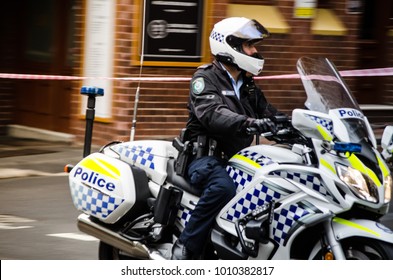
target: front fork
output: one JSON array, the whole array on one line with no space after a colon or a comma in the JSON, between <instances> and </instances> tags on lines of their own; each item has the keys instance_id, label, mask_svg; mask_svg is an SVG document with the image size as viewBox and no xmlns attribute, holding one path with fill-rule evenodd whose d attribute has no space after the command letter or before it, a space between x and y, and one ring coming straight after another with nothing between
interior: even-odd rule
<instances>
[{"instance_id":1,"label":"front fork","mask_svg":"<svg viewBox=\"0 0 393 280\"><path fill-rule=\"evenodd\" d=\"M324 228L326 240L327 245L326 243L325 247L333 254L333 259L338 260L344 260L346 259L345 254L342 247L340 242L336 240L331 222L332 222L330 219L324 222Z\"/></svg>"}]
</instances>

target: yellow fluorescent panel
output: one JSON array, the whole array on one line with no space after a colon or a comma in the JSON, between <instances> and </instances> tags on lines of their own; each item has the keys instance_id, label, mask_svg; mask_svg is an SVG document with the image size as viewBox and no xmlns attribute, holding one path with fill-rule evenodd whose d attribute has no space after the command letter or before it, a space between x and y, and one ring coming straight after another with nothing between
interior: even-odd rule
<instances>
[{"instance_id":1,"label":"yellow fluorescent panel","mask_svg":"<svg viewBox=\"0 0 393 280\"><path fill-rule=\"evenodd\" d=\"M227 17L245 17L256 20L262 24L271 33L289 33L290 29L289 25L288 25L278 9L274 6L256 5L229 4L227 7Z\"/></svg>"},{"instance_id":2,"label":"yellow fluorescent panel","mask_svg":"<svg viewBox=\"0 0 393 280\"><path fill-rule=\"evenodd\" d=\"M339 18L335 15L333 11L326 9L317 9L316 14L311 26L311 30L312 34L317 35L332 35L339 36L346 35L347 30L344 25Z\"/></svg>"}]
</instances>

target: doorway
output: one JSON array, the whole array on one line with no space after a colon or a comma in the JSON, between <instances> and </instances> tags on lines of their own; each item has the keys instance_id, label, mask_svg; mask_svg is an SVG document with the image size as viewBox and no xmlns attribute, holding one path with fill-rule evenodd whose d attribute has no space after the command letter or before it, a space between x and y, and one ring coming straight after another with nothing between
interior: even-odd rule
<instances>
[{"instance_id":1,"label":"doorway","mask_svg":"<svg viewBox=\"0 0 393 280\"><path fill-rule=\"evenodd\" d=\"M360 69L366 69L390 67L391 65L391 61L389 61L389 31L393 26L393 4L391 0L364 0L363 7L362 17L360 21L360 25L358 37L359 41L359 48L358 65ZM385 85L386 85L386 77L364 77L358 79L357 88L359 92L357 98L359 103L368 104L379 104L386 103L386 98L387 93Z\"/></svg>"},{"instance_id":2,"label":"doorway","mask_svg":"<svg viewBox=\"0 0 393 280\"><path fill-rule=\"evenodd\" d=\"M20 21L17 27L18 33L18 57L15 69L17 73L51 75L73 75L73 33L75 29L74 24L74 0L23 0L24 9L18 10ZM17 124L68 133L70 129L70 103L72 88L72 81L46 80L18 80L15 87L15 95L16 115L14 119Z\"/></svg>"}]
</instances>

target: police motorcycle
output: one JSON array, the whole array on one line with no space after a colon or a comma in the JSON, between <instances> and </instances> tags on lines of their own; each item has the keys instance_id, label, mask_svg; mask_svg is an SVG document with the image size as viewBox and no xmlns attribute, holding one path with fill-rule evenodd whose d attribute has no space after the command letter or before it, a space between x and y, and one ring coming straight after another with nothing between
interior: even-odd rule
<instances>
[{"instance_id":1,"label":"police motorcycle","mask_svg":"<svg viewBox=\"0 0 393 280\"><path fill-rule=\"evenodd\" d=\"M380 222L380 218L387 213L391 196L392 180L388 165L377 149L376 139L370 125L333 64L327 59L304 57L298 60L297 68L307 95L306 109L294 109L289 124L274 135L267 133L263 136L278 143L273 145L254 145L240 151L228 161L227 171L237 186L237 194L219 213L204 248L202 259L357 259L393 259L393 231ZM172 246L187 223L199 198L200 192L188 184L187 180L178 175L184 158L179 155L187 154L189 143L177 139L173 142L161 140L145 140L112 143L105 146L98 152L86 156L70 171L69 180L70 190L75 207L82 212L78 218L78 227L82 232L100 239L99 259L170 259ZM387 131L383 143L385 154L392 143L392 131Z\"/></svg>"}]
</instances>

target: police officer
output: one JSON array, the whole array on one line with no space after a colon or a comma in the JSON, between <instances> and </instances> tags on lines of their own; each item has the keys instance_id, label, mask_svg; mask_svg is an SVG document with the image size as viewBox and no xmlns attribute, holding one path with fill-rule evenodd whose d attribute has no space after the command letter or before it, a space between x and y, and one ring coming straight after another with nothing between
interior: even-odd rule
<instances>
[{"instance_id":1,"label":"police officer","mask_svg":"<svg viewBox=\"0 0 393 280\"><path fill-rule=\"evenodd\" d=\"M252 144L253 136L247 134L247 128L254 127L260 132L276 132L276 127L270 118L279 113L274 107L268 103L262 92L254 83L253 76L261 73L265 60L257 53L256 44L269 35L268 31L257 21L239 17L231 17L216 23L209 38L211 51L215 58L212 64L205 65L198 68L190 82L189 117L187 124L188 140L194 143L194 156L188 167L188 179L193 186L204 189L202 194L184 230L172 248L172 259L180 260L197 258L205 244L210 230L220 209L232 199L237 192L233 181L226 172L227 159L240 150Z\"/></svg>"}]
</instances>

